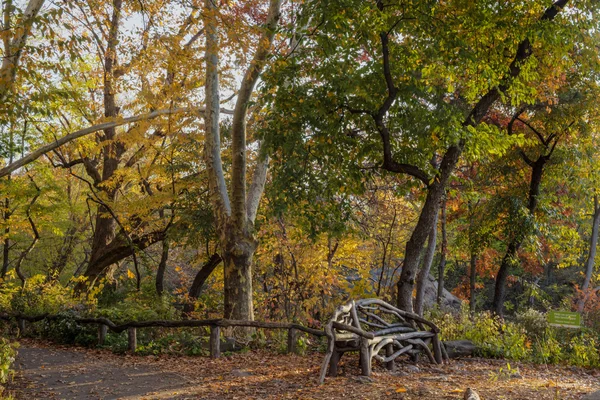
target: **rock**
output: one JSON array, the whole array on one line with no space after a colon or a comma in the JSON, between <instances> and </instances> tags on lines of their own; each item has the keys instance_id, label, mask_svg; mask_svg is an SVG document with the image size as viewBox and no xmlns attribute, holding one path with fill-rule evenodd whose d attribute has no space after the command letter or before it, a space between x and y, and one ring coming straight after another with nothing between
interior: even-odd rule
<instances>
[{"instance_id":1,"label":"rock","mask_svg":"<svg viewBox=\"0 0 600 400\"><path fill-rule=\"evenodd\" d=\"M365 376L359 376L351 378L351 379L362 384L369 384L373 382L373 379L369 377Z\"/></svg>"},{"instance_id":2,"label":"rock","mask_svg":"<svg viewBox=\"0 0 600 400\"><path fill-rule=\"evenodd\" d=\"M455 341L449 341L443 342L449 357L452 358L472 356L476 352L477 348L473 342L469 340L459 340Z\"/></svg>"},{"instance_id":3,"label":"rock","mask_svg":"<svg viewBox=\"0 0 600 400\"><path fill-rule=\"evenodd\" d=\"M221 352L228 352L239 351L243 348L242 347L238 345L235 339L236 338L228 337L223 338L225 339L221 339L220 344L220 348Z\"/></svg>"},{"instance_id":4,"label":"rock","mask_svg":"<svg viewBox=\"0 0 600 400\"><path fill-rule=\"evenodd\" d=\"M234 369L231 371L231 375L237 377L246 377L254 375L251 372L243 370L238 369Z\"/></svg>"},{"instance_id":5,"label":"rock","mask_svg":"<svg viewBox=\"0 0 600 400\"><path fill-rule=\"evenodd\" d=\"M512 373L510 376L511 379L524 379L522 375L521 374L517 372L518 373Z\"/></svg>"},{"instance_id":6,"label":"rock","mask_svg":"<svg viewBox=\"0 0 600 400\"><path fill-rule=\"evenodd\" d=\"M425 285L424 296L424 308L426 309L434 307L437 303L437 289L438 285L437 281L433 276L429 275ZM462 303L462 300L455 296L444 288L443 293L441 307L443 310L452 311L460 311Z\"/></svg>"},{"instance_id":7,"label":"rock","mask_svg":"<svg viewBox=\"0 0 600 400\"><path fill-rule=\"evenodd\" d=\"M480 397L477 392L470 388L466 388L468 389L465 391L463 399L466 400L481 400Z\"/></svg>"},{"instance_id":8,"label":"rock","mask_svg":"<svg viewBox=\"0 0 600 400\"><path fill-rule=\"evenodd\" d=\"M406 372L402 371L393 371L395 372L391 372L390 374L397 377L405 377L410 375Z\"/></svg>"},{"instance_id":9,"label":"rock","mask_svg":"<svg viewBox=\"0 0 600 400\"><path fill-rule=\"evenodd\" d=\"M421 370L417 367L413 365L406 365L405 368L408 372L413 373L419 373L420 371Z\"/></svg>"},{"instance_id":10,"label":"rock","mask_svg":"<svg viewBox=\"0 0 600 400\"><path fill-rule=\"evenodd\" d=\"M581 400L600 400L600 391L596 391L588 394L582 397Z\"/></svg>"}]
</instances>

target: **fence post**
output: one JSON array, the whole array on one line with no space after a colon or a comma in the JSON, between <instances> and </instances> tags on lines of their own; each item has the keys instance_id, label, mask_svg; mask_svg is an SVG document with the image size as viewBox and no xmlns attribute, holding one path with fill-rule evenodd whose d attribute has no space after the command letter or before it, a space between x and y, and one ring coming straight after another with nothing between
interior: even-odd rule
<instances>
[{"instance_id":1,"label":"fence post","mask_svg":"<svg viewBox=\"0 0 600 400\"><path fill-rule=\"evenodd\" d=\"M210 352L211 358L219 358L220 356L220 327L217 325L211 325L210 328L210 342L209 340Z\"/></svg>"},{"instance_id":2,"label":"fence post","mask_svg":"<svg viewBox=\"0 0 600 400\"><path fill-rule=\"evenodd\" d=\"M130 352L135 353L137 345L137 341L136 328L134 327L129 327L128 330L128 348Z\"/></svg>"},{"instance_id":3,"label":"fence post","mask_svg":"<svg viewBox=\"0 0 600 400\"><path fill-rule=\"evenodd\" d=\"M108 327L107 325L101 324L98 327L98 345L100 346L104 345L106 338Z\"/></svg>"},{"instance_id":4,"label":"fence post","mask_svg":"<svg viewBox=\"0 0 600 400\"><path fill-rule=\"evenodd\" d=\"M288 330L287 345L287 353L289 354L298 352L297 345L297 331L295 328L291 328Z\"/></svg>"}]
</instances>

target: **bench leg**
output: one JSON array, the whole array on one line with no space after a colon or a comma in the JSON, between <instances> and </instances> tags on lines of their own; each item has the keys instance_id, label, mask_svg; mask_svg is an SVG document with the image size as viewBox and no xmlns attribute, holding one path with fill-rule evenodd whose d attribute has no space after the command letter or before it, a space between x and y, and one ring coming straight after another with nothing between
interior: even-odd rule
<instances>
[{"instance_id":1,"label":"bench leg","mask_svg":"<svg viewBox=\"0 0 600 400\"><path fill-rule=\"evenodd\" d=\"M338 374L338 365L344 353L339 351L335 350L334 351L331 356L328 376L332 377L336 377Z\"/></svg>"},{"instance_id":2,"label":"bench leg","mask_svg":"<svg viewBox=\"0 0 600 400\"><path fill-rule=\"evenodd\" d=\"M367 377L371 375L371 357L369 345L367 339L361 337L360 342L360 360L362 375Z\"/></svg>"},{"instance_id":3,"label":"bench leg","mask_svg":"<svg viewBox=\"0 0 600 400\"><path fill-rule=\"evenodd\" d=\"M391 344L386 345L386 357L388 357L394 354L393 344L389 343ZM395 369L395 362L396 361L392 360L386 363L386 369L390 371L394 371Z\"/></svg>"}]
</instances>

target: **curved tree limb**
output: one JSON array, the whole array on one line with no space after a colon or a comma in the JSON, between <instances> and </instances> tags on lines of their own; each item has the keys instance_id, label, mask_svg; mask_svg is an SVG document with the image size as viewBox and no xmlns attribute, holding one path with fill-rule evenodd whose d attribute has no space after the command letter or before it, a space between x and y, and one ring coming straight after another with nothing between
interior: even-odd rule
<instances>
[{"instance_id":1,"label":"curved tree limb","mask_svg":"<svg viewBox=\"0 0 600 400\"><path fill-rule=\"evenodd\" d=\"M102 130L108 129L144 120L153 119L163 115L167 115L183 113L204 113L204 108L182 107L184 108L163 109L154 111L150 113L142 114L126 118L118 118L113 121L99 124L73 132L53 142L41 147L22 158L1 169L0 170L0 178L4 177L18 169L36 160L45 154L50 152L74 140ZM225 114L232 115L233 111L226 109L220 109Z\"/></svg>"}]
</instances>

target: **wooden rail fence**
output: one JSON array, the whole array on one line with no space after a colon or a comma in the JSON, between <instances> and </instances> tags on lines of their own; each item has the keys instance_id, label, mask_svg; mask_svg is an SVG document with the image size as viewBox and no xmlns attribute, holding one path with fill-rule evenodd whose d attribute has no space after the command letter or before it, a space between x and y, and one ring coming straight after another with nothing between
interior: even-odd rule
<instances>
[{"instance_id":1,"label":"wooden rail fence","mask_svg":"<svg viewBox=\"0 0 600 400\"><path fill-rule=\"evenodd\" d=\"M222 327L250 327L268 329L282 329L288 331L287 340L287 353L297 353L297 336L299 332L304 332L317 337L327 336L324 331L293 323L285 323L220 319L196 320L168 320L134 321L121 324L116 324L108 318L96 318L74 317L73 321L83 324L98 324L98 341L100 345L104 343L109 329L117 334L127 330L128 336L128 350L135 353L137 346L137 328L162 327L170 328L189 327L210 327L209 349L211 357L216 358L220 357L220 331ZM26 321L31 323L45 320L52 321L64 318L60 315L46 314L31 316L20 314L0 314L0 319L5 321L16 320L20 332L24 331Z\"/></svg>"}]
</instances>

